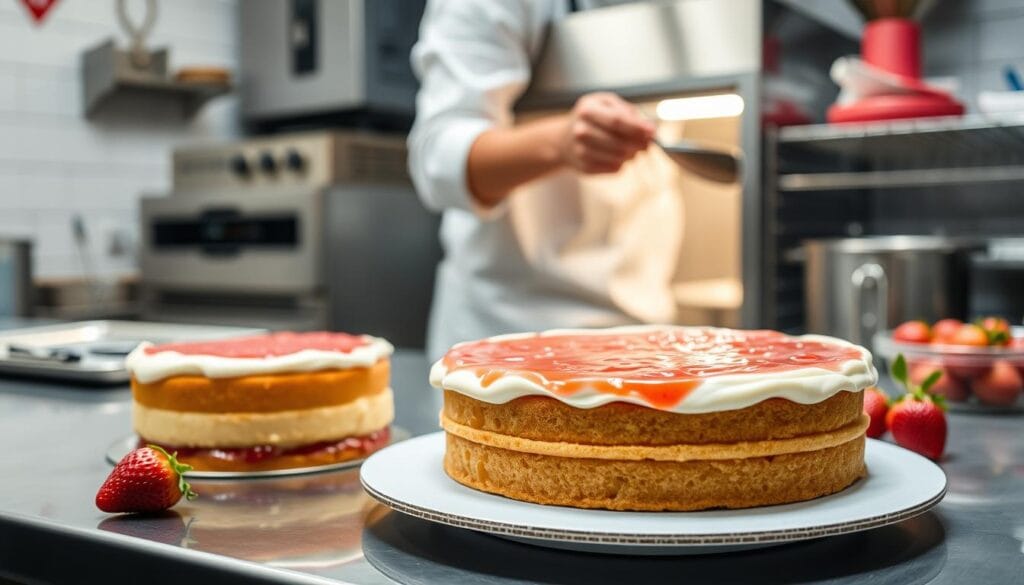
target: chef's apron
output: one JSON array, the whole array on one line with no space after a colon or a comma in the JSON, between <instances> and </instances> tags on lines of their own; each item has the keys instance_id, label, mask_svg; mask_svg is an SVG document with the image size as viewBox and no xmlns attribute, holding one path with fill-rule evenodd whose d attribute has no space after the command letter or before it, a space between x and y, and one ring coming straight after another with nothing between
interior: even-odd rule
<instances>
[{"instance_id":1,"label":"chef's apron","mask_svg":"<svg viewBox=\"0 0 1024 585\"><path fill-rule=\"evenodd\" d=\"M583 175L567 170L529 183L516 190L489 219L461 210L446 211L441 232L446 256L439 268L428 335L428 355L435 360L455 343L499 334L557 328L602 327L640 323L665 323L677 321L677 306L672 291L683 236L684 212L677 168L661 151L652 147L638 154L616 174Z\"/></svg>"}]
</instances>

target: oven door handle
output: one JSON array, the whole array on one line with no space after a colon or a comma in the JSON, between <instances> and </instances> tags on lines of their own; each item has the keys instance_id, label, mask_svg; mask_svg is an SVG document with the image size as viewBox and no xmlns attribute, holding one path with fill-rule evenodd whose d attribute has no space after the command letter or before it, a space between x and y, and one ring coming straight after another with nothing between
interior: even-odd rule
<instances>
[{"instance_id":1,"label":"oven door handle","mask_svg":"<svg viewBox=\"0 0 1024 585\"><path fill-rule=\"evenodd\" d=\"M211 208L203 211L200 215L202 230L202 242L199 249L203 254L211 256L237 256L241 251L240 243L222 241L225 229L224 224L230 221L239 219L242 215L239 210L232 208Z\"/></svg>"}]
</instances>

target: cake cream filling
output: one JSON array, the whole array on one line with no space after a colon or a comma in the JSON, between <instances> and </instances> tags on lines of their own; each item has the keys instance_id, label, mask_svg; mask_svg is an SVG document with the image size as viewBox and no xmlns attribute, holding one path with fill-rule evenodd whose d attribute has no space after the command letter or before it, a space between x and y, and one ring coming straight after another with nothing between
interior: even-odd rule
<instances>
[{"instance_id":1,"label":"cake cream filling","mask_svg":"<svg viewBox=\"0 0 1024 585\"><path fill-rule=\"evenodd\" d=\"M817 404L842 391L856 392L877 384L878 376L870 353L864 348L836 338L817 335L803 335L794 339L833 344L855 349L860 357L843 362L837 369L810 366L781 372L718 375L702 378L699 385L672 407L660 409L683 414L694 414L746 408L770 398L780 398L803 404ZM461 393L474 399L493 404L503 404L524 396L546 396L581 409L595 408L614 402L624 402L655 408L641 396L612 394L584 386L581 390L569 395L558 394L528 378L510 372L485 386L479 375L470 369L448 370L442 358L433 365L430 372L431 386ZM602 330L553 330L540 334L545 336L564 335L595 335L619 332L628 333L660 330L660 326L631 326ZM534 334L517 334L491 338L496 341L528 337ZM628 381L633 386L651 385L656 386L658 382Z\"/></svg>"},{"instance_id":2,"label":"cake cream filling","mask_svg":"<svg viewBox=\"0 0 1024 585\"><path fill-rule=\"evenodd\" d=\"M147 407L137 403L133 404L133 419L136 432L146 440L175 447L248 447L258 445L273 445L286 448L369 434L388 426L394 418L392 392L390 387L381 392L358 398L342 405L267 413L207 413L172 411Z\"/></svg>"},{"instance_id":3,"label":"cake cream filling","mask_svg":"<svg viewBox=\"0 0 1024 585\"><path fill-rule=\"evenodd\" d=\"M174 376L195 375L211 378L225 378L256 375L306 372L336 369L348 369L369 367L392 354L394 347L384 339L370 336L362 336L368 343L347 352L308 349L290 354L255 358L237 358L207 355L184 354L172 351L164 351L147 354L146 349L154 344L143 342L128 355L125 361L126 368L139 383L151 383Z\"/></svg>"},{"instance_id":4,"label":"cake cream filling","mask_svg":"<svg viewBox=\"0 0 1024 585\"><path fill-rule=\"evenodd\" d=\"M717 460L730 460L772 456L813 451L834 447L853 440L862 440L870 422L869 416L863 414L850 424L835 430L790 438L726 443L663 445L597 445L534 440L470 427L456 422L441 414L441 426L447 432L478 444L520 452L559 457L629 461L673 461L677 462Z\"/></svg>"}]
</instances>

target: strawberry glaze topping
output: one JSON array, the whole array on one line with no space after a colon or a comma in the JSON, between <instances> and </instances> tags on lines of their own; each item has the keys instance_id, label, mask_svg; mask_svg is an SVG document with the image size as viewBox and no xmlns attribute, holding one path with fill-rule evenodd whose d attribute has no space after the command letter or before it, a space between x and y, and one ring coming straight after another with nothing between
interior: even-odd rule
<instances>
[{"instance_id":1,"label":"strawberry glaze topping","mask_svg":"<svg viewBox=\"0 0 1024 585\"><path fill-rule=\"evenodd\" d=\"M230 358L261 358L294 354L304 350L316 350L349 353L356 348L368 345L368 341L363 337L344 333L318 332L297 333L289 332L280 332L263 335L239 338L207 341L171 343L145 348L145 354L151 355L163 352L174 352L185 355L203 355Z\"/></svg>"},{"instance_id":2,"label":"strawberry glaze topping","mask_svg":"<svg viewBox=\"0 0 1024 585\"><path fill-rule=\"evenodd\" d=\"M585 389L614 395L639 397L655 408L669 409L678 404L692 391L709 378L741 374L762 374L792 371L814 367L837 372L846 361L864 359L857 347L787 336L774 330L740 331L725 329L680 327L665 327L605 334L550 334L476 341L453 347L442 360L448 373L463 370L473 371L485 389L498 380L511 375L527 379L560 396L570 396Z\"/></svg>"}]
</instances>

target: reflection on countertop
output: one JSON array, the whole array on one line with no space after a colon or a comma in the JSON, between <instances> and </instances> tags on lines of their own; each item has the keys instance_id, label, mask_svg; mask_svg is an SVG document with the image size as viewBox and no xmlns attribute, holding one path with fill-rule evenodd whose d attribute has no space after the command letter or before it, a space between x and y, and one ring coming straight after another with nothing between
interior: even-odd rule
<instances>
[{"instance_id":1,"label":"reflection on countertop","mask_svg":"<svg viewBox=\"0 0 1024 585\"><path fill-rule=\"evenodd\" d=\"M353 583L571 583L662 582L685 577L688 582L914 583L1013 582L1024 574L1024 421L1021 416L950 414L950 448L941 465L949 477L948 496L934 511L893 526L849 535L729 554L679 557L631 557L555 551L431 523L394 513L371 501L360 487L356 470L258 480L206 480L193 482L203 496L162 515L143 517L109 516L96 511L91 498L111 468L104 458L106 447L131 432L129 389L61 386L20 379L0 379L0 465L5 471L0 487L0 575L44 582L83 582L82 575L103 575L107 582L131 582L133 567L147 566L147 585L182 581L229 583L324 583L325 579ZM427 385L428 362L421 352L398 351L391 362L398 424L415 435L436 431L441 395ZM50 562L51 550L60 550L61 563Z\"/></svg>"},{"instance_id":2,"label":"reflection on countertop","mask_svg":"<svg viewBox=\"0 0 1024 585\"><path fill-rule=\"evenodd\" d=\"M533 582L591 585L595 583L664 583L668 575L684 576L687 583L743 583L752 581L771 583L859 583L867 573L883 575L872 583L929 583L943 570L948 556L941 514L930 512L904 522L869 531L735 553L682 556L631 556L599 555L542 548L423 521L402 514L390 513L372 515L363 534L363 548L369 563L399 583L429 582L471 583L483 573L493 585Z\"/></svg>"},{"instance_id":3,"label":"reflection on countertop","mask_svg":"<svg viewBox=\"0 0 1024 585\"><path fill-rule=\"evenodd\" d=\"M191 502L185 502L164 514L149 519L115 515L99 522L98 529L144 538L173 545L286 568L320 568L343 564L361 557L361 533L366 515L374 506L374 501L362 490L356 470L282 478L221 481L192 481L193 488L202 496Z\"/></svg>"}]
</instances>

